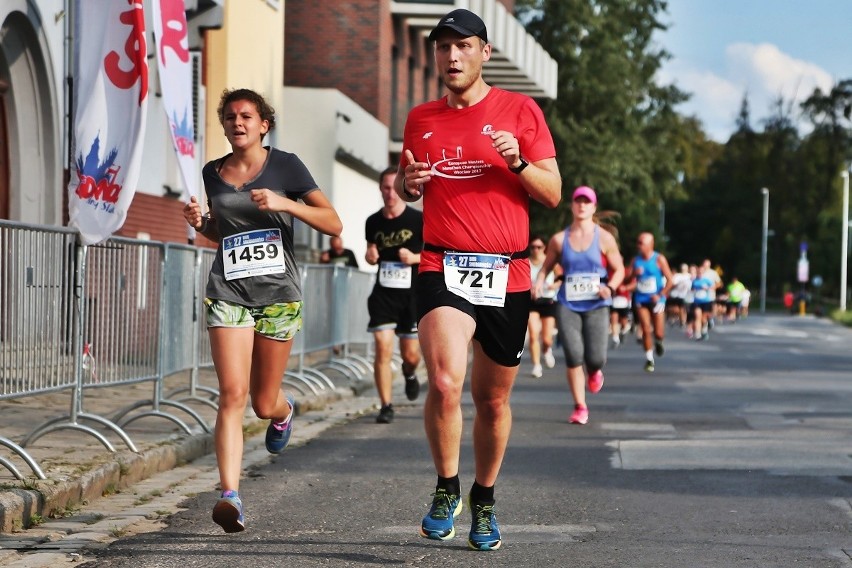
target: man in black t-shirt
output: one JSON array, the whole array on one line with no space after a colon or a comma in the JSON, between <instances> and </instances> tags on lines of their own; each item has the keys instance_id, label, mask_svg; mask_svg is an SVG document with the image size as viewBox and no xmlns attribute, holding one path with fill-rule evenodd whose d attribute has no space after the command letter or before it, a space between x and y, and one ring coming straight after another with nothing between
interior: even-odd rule
<instances>
[{"instance_id":1,"label":"man in black t-shirt","mask_svg":"<svg viewBox=\"0 0 852 568\"><path fill-rule=\"evenodd\" d=\"M388 168L380 174L379 181L384 206L365 221L367 248L365 259L368 263L379 267L375 286L368 300L369 319L368 330L374 334L375 344L374 377L381 404L381 408L376 420L379 424L393 421L391 360L394 334L399 337L406 396L411 401L419 396L420 384L414 373L420 361L420 350L417 335L417 315L414 291L423 243L423 213L405 204L393 189L397 168Z\"/></svg>"},{"instance_id":2,"label":"man in black t-shirt","mask_svg":"<svg viewBox=\"0 0 852 568\"><path fill-rule=\"evenodd\" d=\"M355 268L359 268L356 256L352 250L344 248L342 238L336 236L331 238L329 242L330 248L322 253L320 257L320 263L325 264L338 264Z\"/></svg>"}]
</instances>

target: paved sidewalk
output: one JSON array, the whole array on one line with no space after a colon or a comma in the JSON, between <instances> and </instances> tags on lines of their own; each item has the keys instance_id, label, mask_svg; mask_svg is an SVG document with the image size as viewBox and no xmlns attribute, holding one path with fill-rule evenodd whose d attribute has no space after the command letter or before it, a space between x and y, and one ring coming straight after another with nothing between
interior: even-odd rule
<instances>
[{"instance_id":1,"label":"paved sidewalk","mask_svg":"<svg viewBox=\"0 0 852 568\"><path fill-rule=\"evenodd\" d=\"M158 473L170 470L212 453L214 449L212 433L204 429L195 418L180 409L160 404L160 411L176 416L190 427L192 434L188 434L171 420L160 416L148 416L129 423L124 429L139 451L133 453L117 433L88 419L80 419L78 423L93 427L111 442L117 452L112 453L92 435L76 429L64 429L48 433L35 440L25 448L42 469L47 479L39 481L26 462L5 446L0 445L0 456L11 462L26 479L18 480L7 468L0 465L0 532L8 536L38 524L44 520L67 517L84 505L106 495L114 495ZM19 444L37 427L49 420L64 417L70 419L71 390L57 393L0 401L0 435ZM301 430L308 424L325 420L346 401L346 413L370 411L376 404L371 375L352 386L340 382L335 390L327 389L318 395L297 395L298 428L294 430L293 443L298 443ZM108 418L138 401L152 401L154 393L154 382L85 389L82 411ZM259 438L261 446L267 422L256 419L249 405L244 424L248 450L251 440ZM188 406L201 416L211 430L215 422L215 408L203 403L189 401ZM189 384L189 373L180 373L166 379L163 390L165 394ZM216 378L213 370L202 370L199 377L200 384L216 388ZM152 410L149 404L136 410L132 414Z\"/></svg>"}]
</instances>

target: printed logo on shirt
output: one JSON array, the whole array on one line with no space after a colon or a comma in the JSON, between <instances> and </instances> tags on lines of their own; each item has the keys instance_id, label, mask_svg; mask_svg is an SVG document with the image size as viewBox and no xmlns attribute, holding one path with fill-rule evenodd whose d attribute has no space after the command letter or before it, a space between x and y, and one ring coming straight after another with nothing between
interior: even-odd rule
<instances>
[{"instance_id":1,"label":"printed logo on shirt","mask_svg":"<svg viewBox=\"0 0 852 568\"><path fill-rule=\"evenodd\" d=\"M423 139L427 139L431 137L433 133L432 131L428 131L430 132L426 132L423 136Z\"/></svg>"},{"instance_id":2,"label":"printed logo on shirt","mask_svg":"<svg viewBox=\"0 0 852 568\"><path fill-rule=\"evenodd\" d=\"M414 235L413 231L406 229L402 229L397 231L393 231L386 235L383 231L377 231L373 238L373 242L377 244L378 248L382 250L403 245L411 239Z\"/></svg>"},{"instance_id":3,"label":"printed logo on shirt","mask_svg":"<svg viewBox=\"0 0 852 568\"><path fill-rule=\"evenodd\" d=\"M455 150L455 156L447 156L449 152L445 149L442 149L442 159L433 163L427 152L426 161L430 166L430 174L440 177L452 179L467 179L480 177L484 175L486 170L493 166L482 159L463 159L463 146L457 146Z\"/></svg>"},{"instance_id":4,"label":"printed logo on shirt","mask_svg":"<svg viewBox=\"0 0 852 568\"><path fill-rule=\"evenodd\" d=\"M494 133L494 129L492 124L487 124L483 126L481 133L483 135L490 135Z\"/></svg>"}]
</instances>

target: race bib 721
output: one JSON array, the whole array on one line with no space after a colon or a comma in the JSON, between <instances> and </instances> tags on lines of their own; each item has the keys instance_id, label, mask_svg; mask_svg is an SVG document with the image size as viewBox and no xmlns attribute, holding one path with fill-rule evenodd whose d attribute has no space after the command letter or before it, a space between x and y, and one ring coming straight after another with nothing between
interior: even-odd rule
<instances>
[{"instance_id":1,"label":"race bib 721","mask_svg":"<svg viewBox=\"0 0 852 568\"><path fill-rule=\"evenodd\" d=\"M505 302L509 271L510 257L505 255L480 253L466 253L446 252L444 256L443 263L445 283L448 290L476 305L503 307Z\"/></svg>"}]
</instances>

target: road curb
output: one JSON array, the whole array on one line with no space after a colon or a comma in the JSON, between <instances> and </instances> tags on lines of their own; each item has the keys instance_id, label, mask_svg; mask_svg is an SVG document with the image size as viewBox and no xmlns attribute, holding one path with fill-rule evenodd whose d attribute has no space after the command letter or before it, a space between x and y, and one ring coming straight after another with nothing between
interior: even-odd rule
<instances>
[{"instance_id":1,"label":"road curb","mask_svg":"<svg viewBox=\"0 0 852 568\"><path fill-rule=\"evenodd\" d=\"M108 456L108 461L70 479L26 482L33 487L0 490L0 533L14 533L30 527L41 518L61 516L84 504L106 495L124 490L154 475L187 463L214 452L214 441L212 432L208 433L197 427L192 435L169 434L157 444L137 454L127 450L119 451ZM359 397L373 385L368 381L359 381L349 387L343 387L298 399L295 411L297 416L309 411L321 411L330 404L345 398ZM245 431L250 432L256 430L267 421L248 417L244 423Z\"/></svg>"}]
</instances>

